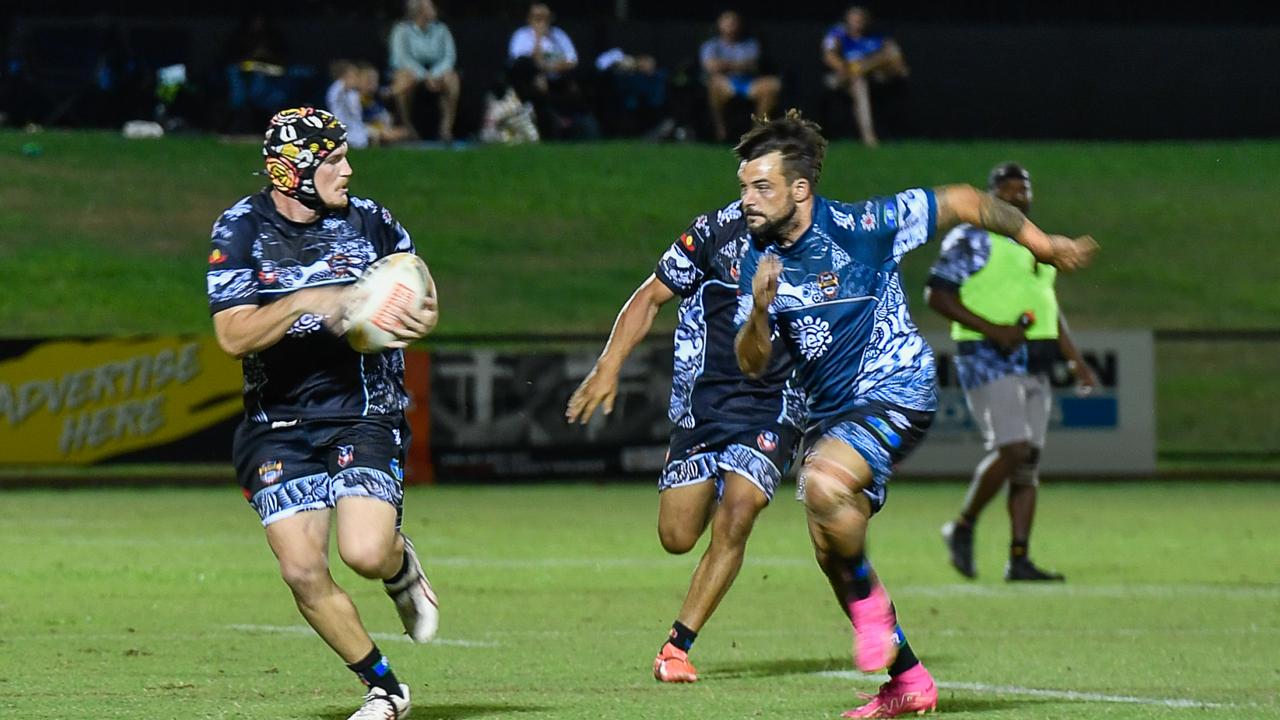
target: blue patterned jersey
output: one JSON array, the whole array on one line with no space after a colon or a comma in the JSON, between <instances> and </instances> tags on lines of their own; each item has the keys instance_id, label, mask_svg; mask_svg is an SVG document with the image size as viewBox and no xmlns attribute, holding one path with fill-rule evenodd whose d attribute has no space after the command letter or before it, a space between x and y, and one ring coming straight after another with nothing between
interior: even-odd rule
<instances>
[{"instance_id":1,"label":"blue patterned jersey","mask_svg":"<svg viewBox=\"0 0 1280 720\"><path fill-rule=\"evenodd\" d=\"M371 200L352 197L346 210L332 212L309 224L292 223L277 212L267 190L241 200L224 213L213 226L207 283L210 314L241 305L267 305L303 288L353 283L375 259L397 252L415 252L411 238L387 210ZM302 315L277 344L243 358L245 410L250 419L262 422L300 418L337 418L400 413L408 404L403 382L404 362L400 349L365 356L353 350L344 339L328 331L318 315Z\"/></svg>"},{"instance_id":2,"label":"blue patterned jersey","mask_svg":"<svg viewBox=\"0 0 1280 720\"><path fill-rule=\"evenodd\" d=\"M736 330L733 322L741 258L749 245L749 232L737 201L719 210L698 217L661 257L654 272L656 277L682 299L675 334L673 383L668 417L679 426L688 430L708 421L755 424L777 422L800 426L804 403L800 392L789 387L793 364L779 348L764 375L757 380L744 377L738 366L734 349Z\"/></svg>"},{"instance_id":3,"label":"blue patterned jersey","mask_svg":"<svg viewBox=\"0 0 1280 720\"><path fill-rule=\"evenodd\" d=\"M1035 340L1024 344L1012 353L1007 353L989 339L961 342L954 360L960 384L965 390L975 388L1011 374L1020 375L1047 370L1043 361L1033 363L1031 357L1055 359L1057 354L1057 340ZM984 268L990 258L992 237L987 231L968 224L961 224L948 233L941 244L939 257L932 267L928 285L958 293L962 285L972 276ZM1006 242L1016 242L1005 237Z\"/></svg>"},{"instance_id":4,"label":"blue patterned jersey","mask_svg":"<svg viewBox=\"0 0 1280 720\"><path fill-rule=\"evenodd\" d=\"M936 201L931 189L915 189L851 204L814 197L812 225L796 243L784 248L771 244L762 250L752 246L743 257L736 324L745 324L752 308L752 278L763 254L778 255L783 266L777 295L769 310L775 337L780 337L797 364L796 374L807 396L810 426L823 426L868 401L886 402L914 410L936 410L934 355L911 319L899 272L900 259L909 251L925 243L936 229Z\"/></svg>"}]
</instances>

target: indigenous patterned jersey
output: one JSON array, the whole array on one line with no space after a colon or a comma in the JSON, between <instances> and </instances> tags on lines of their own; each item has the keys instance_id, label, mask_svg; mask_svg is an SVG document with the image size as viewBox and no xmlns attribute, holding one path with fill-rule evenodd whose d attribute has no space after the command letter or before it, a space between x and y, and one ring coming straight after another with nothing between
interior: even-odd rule
<instances>
[{"instance_id":1,"label":"indigenous patterned jersey","mask_svg":"<svg viewBox=\"0 0 1280 720\"><path fill-rule=\"evenodd\" d=\"M776 298L769 308L775 336L780 336L797 363L796 374L808 398L810 426L823 426L871 400L920 411L936 410L934 355L911 319L899 272L899 262L907 252L924 244L936 229L936 201L931 189L912 189L887 197L848 204L815 197L812 224L797 242L785 248L771 244L761 250L752 245L742 260L736 324L745 324L752 308L752 279L763 254L777 255L783 266Z\"/></svg>"},{"instance_id":2,"label":"indigenous patterned jersey","mask_svg":"<svg viewBox=\"0 0 1280 720\"><path fill-rule=\"evenodd\" d=\"M395 252L415 252L411 238L387 210L372 201L351 196L348 207L307 224L293 223L277 213L268 190L246 197L227 210L213 226L207 283L211 315L238 305L267 305L303 288L353 283L373 261ZM324 326L322 316L302 315L277 344L243 358L245 408L247 417L258 422L285 421L300 418L340 418L400 413L408 405L403 383L404 361L400 349L362 356Z\"/></svg>"},{"instance_id":3,"label":"indigenous patterned jersey","mask_svg":"<svg viewBox=\"0 0 1280 720\"><path fill-rule=\"evenodd\" d=\"M664 254L655 269L655 276L682 299L675 334L673 383L668 417L680 427L688 430L708 421L753 424L776 422L799 426L803 417L803 396L789 385L793 366L779 344L767 370L760 379L746 378L739 369L734 348L736 332L734 320L740 261L749 244L749 234L738 201L717 211L699 216Z\"/></svg>"}]
</instances>

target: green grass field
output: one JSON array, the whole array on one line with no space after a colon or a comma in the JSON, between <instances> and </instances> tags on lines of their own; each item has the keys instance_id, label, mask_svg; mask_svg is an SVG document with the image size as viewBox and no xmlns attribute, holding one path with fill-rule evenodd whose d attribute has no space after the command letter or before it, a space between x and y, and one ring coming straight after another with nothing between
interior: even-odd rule
<instances>
[{"instance_id":1,"label":"green grass field","mask_svg":"<svg viewBox=\"0 0 1280 720\"><path fill-rule=\"evenodd\" d=\"M801 509L784 496L762 516L737 583L692 653L705 679L694 687L661 687L650 678L649 664L681 600L695 556L664 556L653 531L657 497L648 486L568 486L411 489L406 500L405 527L415 538L443 602L442 643L418 648L398 638L395 611L380 589L342 569L335 574L354 594L367 624L415 695L414 718L833 718L878 684L874 678L849 678L849 632L809 554ZM998 580L1007 528L994 505L979 533L980 581L963 583L944 563L936 529L961 499L959 486L900 483L873 528L872 556L894 595L913 645L943 686L940 710L956 718L1280 718L1280 536L1274 531L1280 485L1208 483L1049 486L1044 489L1034 554L1070 575L1063 587L1010 587ZM252 514L232 486L217 489L7 491L0 502L0 547L4 548L0 615L0 716L26 718L346 718L362 689L321 642L303 628Z\"/></svg>"},{"instance_id":2,"label":"green grass field","mask_svg":"<svg viewBox=\"0 0 1280 720\"><path fill-rule=\"evenodd\" d=\"M353 193L379 199L413 232L440 285L443 333L604 331L633 287L647 275L660 253L695 215L736 198L735 163L726 147L604 144L476 148L463 152L353 151ZM846 201L912 186L981 181L995 161L1016 158L1033 170L1036 186L1035 218L1054 232L1094 234L1105 248L1095 269L1060 283L1065 308L1080 327L1274 327L1280 314L1280 269L1264 255L1280 236L1272 216L1272 169L1280 164L1279 142L1125 144L912 142L870 151L846 142L832 146L820 191ZM154 142L128 141L106 133L11 133L0 133L0 237L0 264L18 268L0 289L0 335L183 332L207 332L203 275L211 223L224 208L264 184L250 173L262 166L256 143L226 144L208 137L177 137ZM937 248L914 252L906 264L908 286L916 295ZM18 148L31 141L43 146L41 157L22 157ZM930 311L916 312L923 325L940 327Z\"/></svg>"},{"instance_id":3,"label":"green grass field","mask_svg":"<svg viewBox=\"0 0 1280 720\"><path fill-rule=\"evenodd\" d=\"M461 152L390 150L354 151L354 191L386 203L414 234L438 281L442 300L441 334L606 332L623 300L651 270L658 255L693 216L736 197L735 163L725 147L604 144L474 148ZM1095 268L1059 282L1064 307L1077 329L1142 327L1209 328L1276 327L1280 317L1280 267L1264 255L1280 238L1272 212L1271 168L1280 166L1280 142L1196 143L891 143L875 153L845 142L831 147L821 192L848 200L911 186L963 181L981 183L986 169L999 160L1017 158L1033 169L1036 185L1035 219L1054 231L1095 234L1105 248ZM12 269L0 287L0 337L191 332L209 333L204 284L209 228L223 208L262 185L260 151L254 142L230 144L209 137L176 137L154 142L128 141L109 133L0 133L0 267ZM1280 436L1274 432L1280 395L1273 345L1189 345L1158 348L1159 439L1161 451L1280 454ZM909 256L904 266L909 293L916 298L937 249L928 247ZM940 329L943 323L917 300L915 318L925 329ZM43 147L40 157L23 157L18 150L31 141ZM675 312L659 315L658 332L672 328Z\"/></svg>"}]
</instances>

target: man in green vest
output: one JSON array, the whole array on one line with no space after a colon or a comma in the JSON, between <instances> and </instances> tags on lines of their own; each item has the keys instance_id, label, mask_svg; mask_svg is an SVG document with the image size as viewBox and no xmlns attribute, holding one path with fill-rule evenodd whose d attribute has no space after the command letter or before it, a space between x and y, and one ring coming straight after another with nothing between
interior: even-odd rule
<instances>
[{"instance_id":1,"label":"man in green vest","mask_svg":"<svg viewBox=\"0 0 1280 720\"><path fill-rule=\"evenodd\" d=\"M1081 393L1086 393L1096 386L1096 376L1084 362L1069 333L1054 291L1055 267L1038 262L1030 252L1009 238L962 224L946 235L925 292L928 305L952 321L951 336L957 341L956 368L971 414L980 429L989 452L978 465L958 517L941 529L954 567L967 578L977 577L973 555L973 534L980 512L1006 483L1011 524L1011 546L1004 579L1011 581L1063 581L1065 576L1038 568L1027 555L1037 496L1039 455L1044 445L1052 398L1048 374L1055 362L1064 357L1075 375ZM1030 174L1020 165L1011 162L995 166L988 179L988 192L1029 215L1032 197Z\"/></svg>"}]
</instances>

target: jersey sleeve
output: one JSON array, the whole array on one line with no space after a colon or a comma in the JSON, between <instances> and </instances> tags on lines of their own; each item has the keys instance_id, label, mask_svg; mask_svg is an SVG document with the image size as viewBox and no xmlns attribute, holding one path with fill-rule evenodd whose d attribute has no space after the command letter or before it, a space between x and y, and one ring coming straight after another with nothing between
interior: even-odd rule
<instances>
[{"instance_id":1,"label":"jersey sleeve","mask_svg":"<svg viewBox=\"0 0 1280 720\"><path fill-rule=\"evenodd\" d=\"M365 226L380 258L391 254L403 252L416 253L415 245L408 231L398 222L387 208L372 200L352 196L349 202L365 216Z\"/></svg>"},{"instance_id":2,"label":"jersey sleeve","mask_svg":"<svg viewBox=\"0 0 1280 720\"><path fill-rule=\"evenodd\" d=\"M840 52L842 49L840 26L832 26L822 40L822 50Z\"/></svg>"},{"instance_id":3,"label":"jersey sleeve","mask_svg":"<svg viewBox=\"0 0 1280 720\"><path fill-rule=\"evenodd\" d=\"M937 287L957 291L967 279L985 266L990 252L990 236L984 231L969 225L964 225L954 229L943 239L939 256L932 266L927 284L931 287Z\"/></svg>"},{"instance_id":4,"label":"jersey sleeve","mask_svg":"<svg viewBox=\"0 0 1280 720\"><path fill-rule=\"evenodd\" d=\"M256 266L252 253L254 233L244 216L250 212L249 199L245 198L223 214L213 226L207 274L207 290L210 315L236 306L258 304L258 284L255 276Z\"/></svg>"},{"instance_id":5,"label":"jersey sleeve","mask_svg":"<svg viewBox=\"0 0 1280 720\"><path fill-rule=\"evenodd\" d=\"M937 231L937 206L934 190L923 188L915 188L900 192L892 198L884 199L885 206L882 211L884 230L892 233L892 256L895 262L899 262L909 252L925 244Z\"/></svg>"},{"instance_id":6,"label":"jersey sleeve","mask_svg":"<svg viewBox=\"0 0 1280 720\"><path fill-rule=\"evenodd\" d=\"M704 259L706 255L704 249L712 237L699 227L705 224L695 222L689 226L665 252L658 261L654 274L660 281L680 297L689 297L695 293L707 275Z\"/></svg>"}]
</instances>

